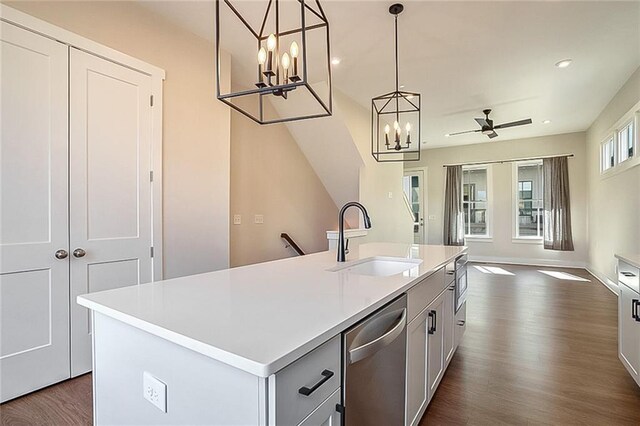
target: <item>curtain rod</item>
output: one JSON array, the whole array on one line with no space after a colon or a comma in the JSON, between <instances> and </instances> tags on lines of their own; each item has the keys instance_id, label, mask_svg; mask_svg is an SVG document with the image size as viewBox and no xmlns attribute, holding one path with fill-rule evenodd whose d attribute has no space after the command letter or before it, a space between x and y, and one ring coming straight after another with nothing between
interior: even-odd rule
<instances>
[{"instance_id":1,"label":"curtain rod","mask_svg":"<svg viewBox=\"0 0 640 426\"><path fill-rule=\"evenodd\" d=\"M476 165L493 164L498 163L500 164L510 162L528 161L544 159L544 158L565 157L571 158L575 156L572 152L569 154L551 155L545 156L533 157L521 158L517 158L504 160L484 161L464 163L448 164L444 164L443 167L454 166L465 166Z\"/></svg>"}]
</instances>

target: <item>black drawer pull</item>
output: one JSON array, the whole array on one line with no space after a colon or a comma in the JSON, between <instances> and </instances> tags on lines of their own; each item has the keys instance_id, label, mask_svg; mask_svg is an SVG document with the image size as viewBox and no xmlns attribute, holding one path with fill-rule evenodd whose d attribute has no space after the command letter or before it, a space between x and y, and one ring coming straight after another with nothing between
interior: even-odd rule
<instances>
[{"instance_id":1,"label":"black drawer pull","mask_svg":"<svg viewBox=\"0 0 640 426\"><path fill-rule=\"evenodd\" d=\"M637 299L632 299L632 304L631 308L632 318L639 322L640 322L640 316L638 313L638 306L640 306L640 301Z\"/></svg>"},{"instance_id":2,"label":"black drawer pull","mask_svg":"<svg viewBox=\"0 0 640 426\"><path fill-rule=\"evenodd\" d=\"M428 334L433 334L436 332L437 322L437 313L435 310L431 310L428 314L428 318L432 318L432 326L428 328Z\"/></svg>"},{"instance_id":3,"label":"black drawer pull","mask_svg":"<svg viewBox=\"0 0 640 426\"><path fill-rule=\"evenodd\" d=\"M305 396L309 396L322 385L330 379L334 374L332 371L326 369L320 374L324 377L323 378L313 386L310 388L306 387L306 386L299 389L299 393Z\"/></svg>"}]
</instances>

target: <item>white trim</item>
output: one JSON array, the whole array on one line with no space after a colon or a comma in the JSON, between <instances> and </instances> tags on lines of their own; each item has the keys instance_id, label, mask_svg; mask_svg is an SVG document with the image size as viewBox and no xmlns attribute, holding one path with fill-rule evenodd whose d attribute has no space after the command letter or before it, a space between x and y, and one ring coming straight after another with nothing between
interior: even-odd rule
<instances>
[{"instance_id":1,"label":"white trim","mask_svg":"<svg viewBox=\"0 0 640 426\"><path fill-rule=\"evenodd\" d=\"M465 236L464 238L465 242L469 242L474 243L474 242L487 243L493 243L493 237L489 236L477 236L473 235L475 236Z\"/></svg>"},{"instance_id":2,"label":"white trim","mask_svg":"<svg viewBox=\"0 0 640 426\"><path fill-rule=\"evenodd\" d=\"M22 28L76 48L105 59L150 75L165 79L165 71L162 69L88 39L64 29L2 4L0 4L0 20L16 25Z\"/></svg>"},{"instance_id":3,"label":"white trim","mask_svg":"<svg viewBox=\"0 0 640 426\"><path fill-rule=\"evenodd\" d=\"M422 231L423 237L422 235L423 242L420 244L428 244L428 193L427 189L428 181L428 167L407 167L409 168L404 168L403 177L409 175L413 175L417 172L421 172L421 192L420 196L421 198ZM413 212L412 214L412 221L413 219Z\"/></svg>"},{"instance_id":4,"label":"white trim","mask_svg":"<svg viewBox=\"0 0 640 426\"><path fill-rule=\"evenodd\" d=\"M517 265L564 268L582 269L586 269L586 262L548 259L520 258L484 256L479 256L468 254L469 262L505 264Z\"/></svg>"},{"instance_id":5,"label":"white trim","mask_svg":"<svg viewBox=\"0 0 640 426\"><path fill-rule=\"evenodd\" d=\"M166 75L164 70L160 68L61 28L0 3L0 21L14 25L26 30L57 41L90 54L150 76L152 80L152 92L154 103L152 110L151 131L152 156L151 163L154 176L152 187L152 244L154 248L154 257L152 261L153 274L152 279L156 281L163 279L163 228L162 189L163 175L162 170L163 112L163 81Z\"/></svg>"},{"instance_id":6,"label":"white trim","mask_svg":"<svg viewBox=\"0 0 640 426\"><path fill-rule=\"evenodd\" d=\"M585 269L593 276L603 285L609 290L617 296L618 296L618 285L610 280L603 274L601 274L591 267L586 265Z\"/></svg>"},{"instance_id":7,"label":"white trim","mask_svg":"<svg viewBox=\"0 0 640 426\"><path fill-rule=\"evenodd\" d=\"M515 244L523 244L542 245L543 243L543 238L539 237L513 237L511 242Z\"/></svg>"}]
</instances>

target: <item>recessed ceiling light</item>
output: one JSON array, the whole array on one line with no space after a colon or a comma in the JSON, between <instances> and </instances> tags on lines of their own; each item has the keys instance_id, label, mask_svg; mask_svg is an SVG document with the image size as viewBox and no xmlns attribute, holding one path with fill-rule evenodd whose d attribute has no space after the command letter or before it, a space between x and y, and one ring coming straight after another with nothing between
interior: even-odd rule
<instances>
[{"instance_id":1,"label":"recessed ceiling light","mask_svg":"<svg viewBox=\"0 0 640 426\"><path fill-rule=\"evenodd\" d=\"M446 137L450 137L452 135L448 134L443 135Z\"/></svg>"},{"instance_id":2,"label":"recessed ceiling light","mask_svg":"<svg viewBox=\"0 0 640 426\"><path fill-rule=\"evenodd\" d=\"M333 65L337 65L340 64L341 60L341 59L337 57L333 57L331 60L331 64Z\"/></svg>"},{"instance_id":3,"label":"recessed ceiling light","mask_svg":"<svg viewBox=\"0 0 640 426\"><path fill-rule=\"evenodd\" d=\"M556 67L561 68L566 68L571 65L572 61L572 59L565 59L555 63L555 65Z\"/></svg>"},{"instance_id":4,"label":"recessed ceiling light","mask_svg":"<svg viewBox=\"0 0 640 426\"><path fill-rule=\"evenodd\" d=\"M541 123L546 124L550 124L551 122L551 120L547 120L549 119L545 120Z\"/></svg>"}]
</instances>

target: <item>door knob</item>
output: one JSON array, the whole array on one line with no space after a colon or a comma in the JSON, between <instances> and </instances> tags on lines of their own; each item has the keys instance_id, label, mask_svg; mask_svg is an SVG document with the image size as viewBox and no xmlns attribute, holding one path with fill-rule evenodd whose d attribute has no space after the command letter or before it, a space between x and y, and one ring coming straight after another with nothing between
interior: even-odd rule
<instances>
[{"instance_id":1,"label":"door knob","mask_svg":"<svg viewBox=\"0 0 640 426\"><path fill-rule=\"evenodd\" d=\"M81 248L78 248L73 251L73 256L77 258L80 258L85 256L86 255L86 251L85 250Z\"/></svg>"},{"instance_id":2,"label":"door knob","mask_svg":"<svg viewBox=\"0 0 640 426\"><path fill-rule=\"evenodd\" d=\"M68 253L67 251L63 249L60 249L56 251L54 255L57 259L61 260L66 258L68 257Z\"/></svg>"}]
</instances>

